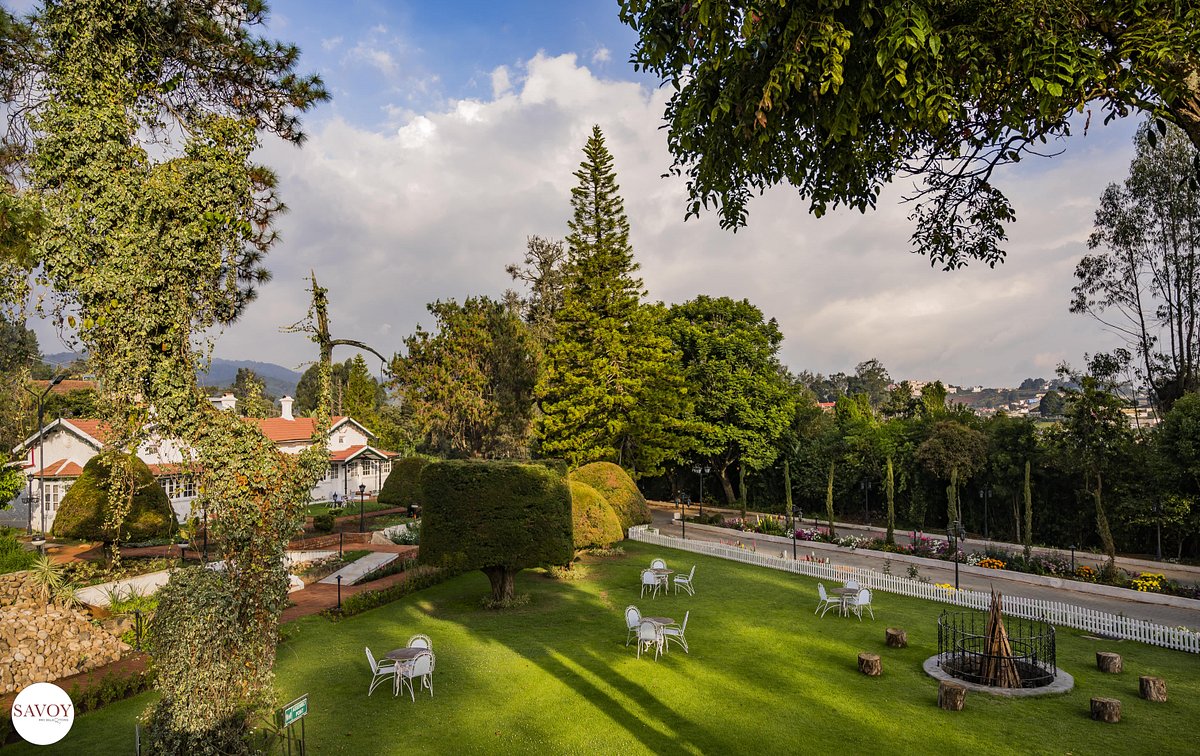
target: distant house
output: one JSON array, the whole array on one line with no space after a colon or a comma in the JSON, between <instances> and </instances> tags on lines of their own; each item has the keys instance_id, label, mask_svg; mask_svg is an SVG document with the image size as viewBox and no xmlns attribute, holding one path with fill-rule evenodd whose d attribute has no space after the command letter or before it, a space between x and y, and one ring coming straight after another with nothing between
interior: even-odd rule
<instances>
[{"instance_id":1,"label":"distant house","mask_svg":"<svg viewBox=\"0 0 1200 756\"><path fill-rule=\"evenodd\" d=\"M51 525L63 496L82 472L84 465L112 440L110 429L100 420L60 418L47 424L41 432L33 434L14 450L28 478L26 489L12 501L13 505L31 505L33 521L40 524L43 505L48 529ZM328 434L329 466L324 477L311 490L313 500L330 500L335 492L341 499L358 496L360 484L367 495L377 494L391 470L392 459L398 455L373 445L374 433L350 417L334 416ZM159 437L152 432L138 447L137 455L146 463L166 492L178 517L187 517L197 493L194 478L183 468L184 448L179 440ZM292 416L292 398L281 399L281 416L272 418L250 419L285 453L296 454L310 446L314 423L311 418ZM219 409L232 410L236 402L230 393L212 400ZM40 455L45 450L44 470Z\"/></svg>"}]
</instances>

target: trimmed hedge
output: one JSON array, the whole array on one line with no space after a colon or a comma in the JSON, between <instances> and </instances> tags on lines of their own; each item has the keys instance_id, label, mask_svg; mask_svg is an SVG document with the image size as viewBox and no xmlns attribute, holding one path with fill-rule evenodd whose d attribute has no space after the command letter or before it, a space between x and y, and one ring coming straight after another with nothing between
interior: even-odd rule
<instances>
[{"instance_id":1,"label":"trimmed hedge","mask_svg":"<svg viewBox=\"0 0 1200 756\"><path fill-rule=\"evenodd\" d=\"M105 453L96 456L87 462L82 473L63 498L51 529L54 536L87 540L135 542L174 537L178 525L168 497L145 463L135 456ZM129 512L117 531L105 527L110 505L110 487L113 464L118 459L130 460L133 466L136 488Z\"/></svg>"},{"instance_id":2,"label":"trimmed hedge","mask_svg":"<svg viewBox=\"0 0 1200 756\"><path fill-rule=\"evenodd\" d=\"M363 591L349 596L342 601L341 611L332 608L321 613L331 620L352 616L388 604L415 592L443 582L460 573L457 569L437 568L425 566L412 567L405 563L405 571L410 572L403 581L386 588Z\"/></svg>"},{"instance_id":3,"label":"trimmed hedge","mask_svg":"<svg viewBox=\"0 0 1200 756\"><path fill-rule=\"evenodd\" d=\"M622 529L626 530L633 525L651 523L651 514L645 499L630 476L618 465L608 462L594 462L577 469L569 475L570 480L582 482L592 487L601 495L617 515Z\"/></svg>"},{"instance_id":4,"label":"trimmed hedge","mask_svg":"<svg viewBox=\"0 0 1200 756\"><path fill-rule=\"evenodd\" d=\"M573 540L576 550L594 547L608 547L622 540L623 533L620 521L613 509L595 489L583 482L572 479L569 483L572 500Z\"/></svg>"},{"instance_id":5,"label":"trimmed hedge","mask_svg":"<svg viewBox=\"0 0 1200 756\"><path fill-rule=\"evenodd\" d=\"M421 482L422 471L431 461L424 457L408 457L394 461L391 472L385 481L378 495L378 502L392 506L421 506L423 502Z\"/></svg>"},{"instance_id":6,"label":"trimmed hedge","mask_svg":"<svg viewBox=\"0 0 1200 756\"><path fill-rule=\"evenodd\" d=\"M548 564L567 564L573 557L571 494L565 479L547 466L501 461L439 461L427 465L421 477L425 501L422 520L420 558L422 563L435 565L458 564L465 569L482 569L493 581L493 590L511 594L512 576L521 569Z\"/></svg>"}]
</instances>

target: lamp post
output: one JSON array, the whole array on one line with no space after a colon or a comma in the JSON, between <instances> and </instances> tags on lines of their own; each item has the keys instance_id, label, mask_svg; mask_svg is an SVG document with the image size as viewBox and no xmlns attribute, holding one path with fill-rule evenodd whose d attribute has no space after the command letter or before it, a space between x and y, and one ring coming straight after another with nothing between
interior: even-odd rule
<instances>
[{"instance_id":1,"label":"lamp post","mask_svg":"<svg viewBox=\"0 0 1200 756\"><path fill-rule=\"evenodd\" d=\"M952 540L953 556L955 568L955 589L959 590L959 554L958 543L965 538L965 529L960 521L955 520L951 522L948 528L948 534Z\"/></svg>"},{"instance_id":2,"label":"lamp post","mask_svg":"<svg viewBox=\"0 0 1200 756\"><path fill-rule=\"evenodd\" d=\"M1073 544L1069 547L1071 552L1071 569L1073 575L1075 572L1075 554L1076 546L1077 545Z\"/></svg>"},{"instance_id":3,"label":"lamp post","mask_svg":"<svg viewBox=\"0 0 1200 756\"><path fill-rule=\"evenodd\" d=\"M365 531L364 509L365 489L366 487L364 483L360 483L358 488L360 497L360 533Z\"/></svg>"},{"instance_id":4,"label":"lamp post","mask_svg":"<svg viewBox=\"0 0 1200 756\"><path fill-rule=\"evenodd\" d=\"M798 559L797 554L797 532L799 528L802 517L802 511L798 505L793 505L792 509L793 525L793 557L794 561Z\"/></svg>"},{"instance_id":5,"label":"lamp post","mask_svg":"<svg viewBox=\"0 0 1200 756\"><path fill-rule=\"evenodd\" d=\"M26 386L25 390L37 398L37 422L39 430L39 462L40 466L38 503L41 519L41 531L43 538L46 530L44 505L45 499L44 429L43 424L44 400L51 390L65 378L67 374L63 373L53 377L44 391L39 394ZM32 479L29 483L29 508L27 530L27 535L32 533L32 509L33 505L32 486Z\"/></svg>"},{"instance_id":6,"label":"lamp post","mask_svg":"<svg viewBox=\"0 0 1200 756\"><path fill-rule=\"evenodd\" d=\"M1161 501L1154 501L1153 509L1156 520L1156 560L1162 560L1161 535L1161 520L1162 508Z\"/></svg>"},{"instance_id":7,"label":"lamp post","mask_svg":"<svg viewBox=\"0 0 1200 756\"><path fill-rule=\"evenodd\" d=\"M985 485L980 490L979 494L984 503L984 533L985 539L990 540L988 520L988 505L991 491L990 486Z\"/></svg>"},{"instance_id":8,"label":"lamp post","mask_svg":"<svg viewBox=\"0 0 1200 756\"><path fill-rule=\"evenodd\" d=\"M700 476L699 516L703 521L703 488L704 476L712 471L711 465L705 464L697 463L692 466L692 471Z\"/></svg>"}]
</instances>

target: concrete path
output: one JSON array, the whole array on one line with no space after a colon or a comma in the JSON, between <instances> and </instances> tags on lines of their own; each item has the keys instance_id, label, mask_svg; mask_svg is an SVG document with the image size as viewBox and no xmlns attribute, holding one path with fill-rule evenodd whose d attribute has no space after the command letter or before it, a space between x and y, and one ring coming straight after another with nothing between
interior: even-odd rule
<instances>
[{"instance_id":1,"label":"concrete path","mask_svg":"<svg viewBox=\"0 0 1200 756\"><path fill-rule=\"evenodd\" d=\"M383 552L372 552L355 561L338 571L317 582L325 584L337 584L337 576L341 576L342 585L352 585L360 580L369 573L397 559L399 554Z\"/></svg>"},{"instance_id":2,"label":"concrete path","mask_svg":"<svg viewBox=\"0 0 1200 756\"><path fill-rule=\"evenodd\" d=\"M1171 626L1200 627L1200 611L1138 602L1134 591L1128 599L1097 595L1069 588L1075 581L1065 581L1062 588L1035 586L1005 578L1003 571L983 577L960 574L959 587L986 592L993 587L1005 594L1066 603ZM791 550L774 543L756 541L755 534L731 531L726 535L712 534L688 528L687 540L702 540L716 542L737 540L764 553L779 555L781 551L790 556ZM836 564L882 570L888 560L886 555L860 550L841 549L833 558ZM672 510L652 509L653 524L664 534L680 537L682 528L672 520ZM954 564L949 562L943 567L920 567L920 575L936 583L954 583ZM893 562L891 568L893 574L905 575L907 565ZM698 573L696 580L703 581L703 575Z\"/></svg>"},{"instance_id":3,"label":"concrete path","mask_svg":"<svg viewBox=\"0 0 1200 756\"><path fill-rule=\"evenodd\" d=\"M81 602L94 606L105 607L110 605L110 595L116 595L120 598L128 598L134 595L148 596L156 592L169 581L170 571L164 570L133 577L122 580L86 587L77 591L77 596Z\"/></svg>"}]
</instances>

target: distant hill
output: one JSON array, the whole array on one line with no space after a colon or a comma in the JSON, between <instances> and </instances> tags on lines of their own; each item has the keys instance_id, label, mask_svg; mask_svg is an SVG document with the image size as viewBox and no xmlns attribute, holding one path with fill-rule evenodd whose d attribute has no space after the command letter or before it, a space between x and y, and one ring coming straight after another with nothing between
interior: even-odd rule
<instances>
[{"instance_id":1,"label":"distant hill","mask_svg":"<svg viewBox=\"0 0 1200 756\"><path fill-rule=\"evenodd\" d=\"M221 387L232 386L239 368L249 368L264 379L267 393L277 397L286 395L294 396L301 374L276 364L253 361L229 360L214 357L209 371L205 373L198 373L198 381L203 386ZM43 362L55 365L64 365L80 359L81 355L69 352L43 355Z\"/></svg>"}]
</instances>

